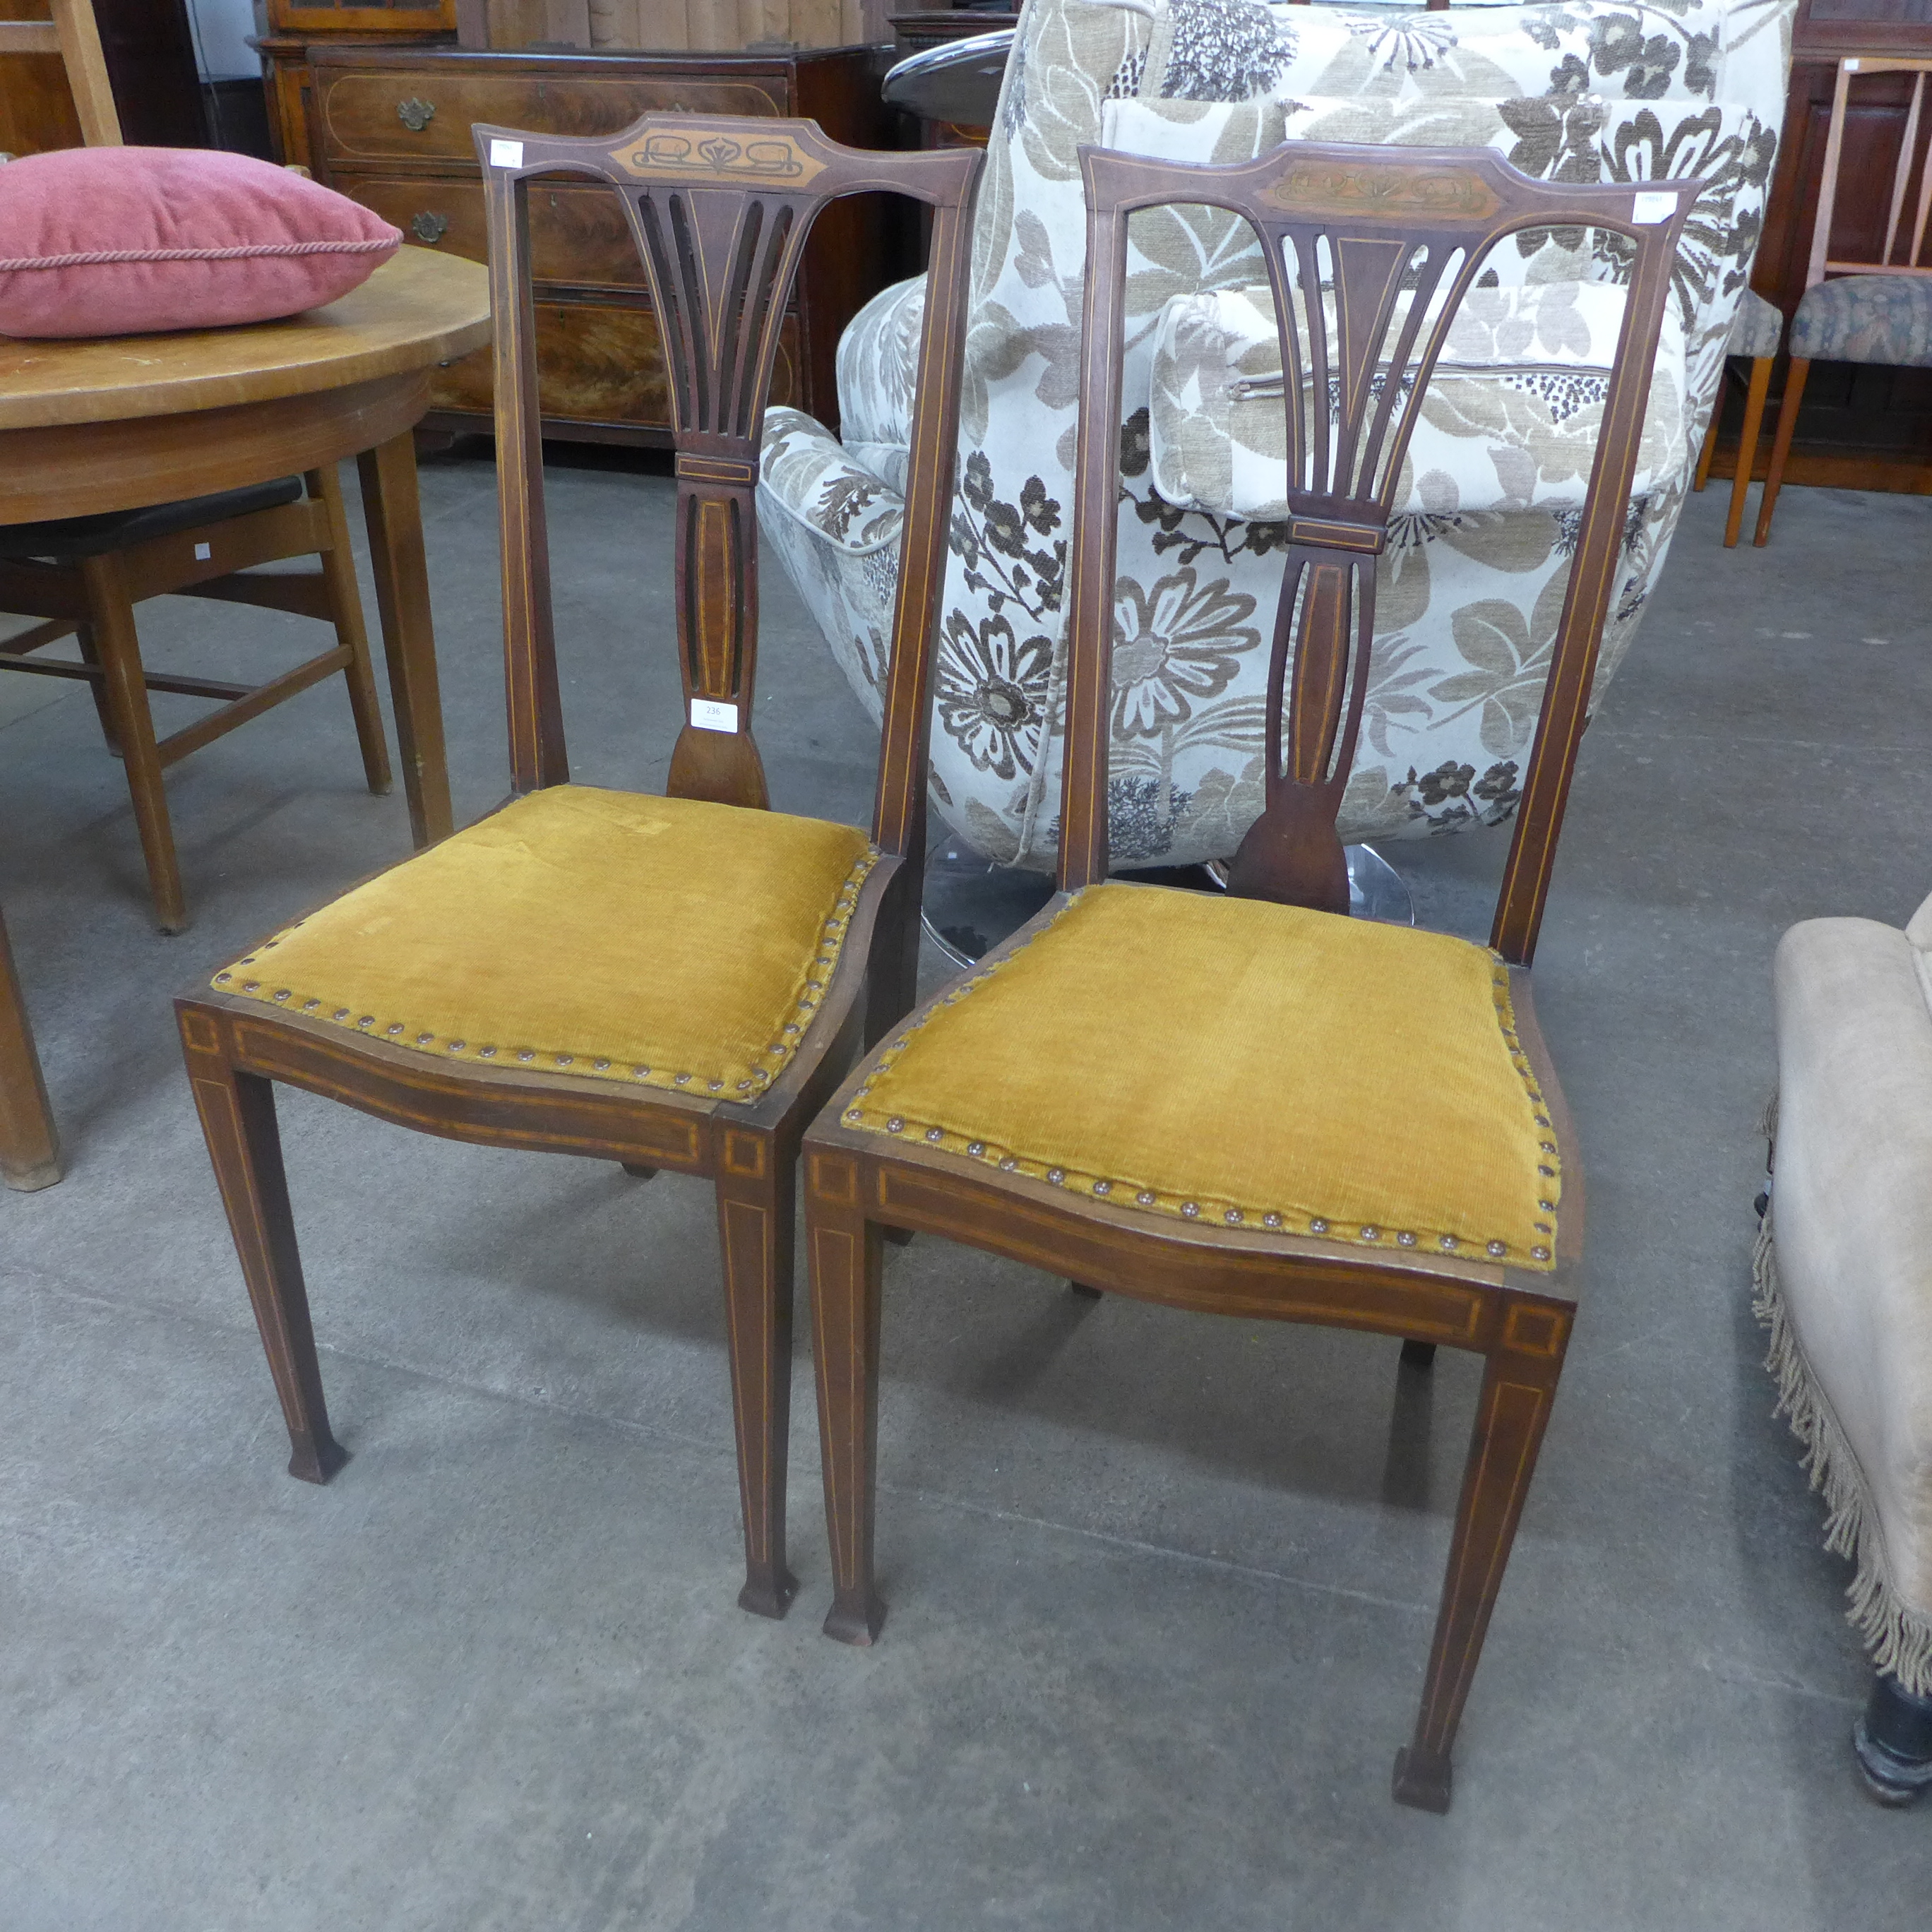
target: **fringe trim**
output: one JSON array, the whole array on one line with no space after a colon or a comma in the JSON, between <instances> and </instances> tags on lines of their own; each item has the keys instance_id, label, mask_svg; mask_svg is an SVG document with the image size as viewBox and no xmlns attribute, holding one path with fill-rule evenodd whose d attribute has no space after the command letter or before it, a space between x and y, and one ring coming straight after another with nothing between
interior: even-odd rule
<instances>
[{"instance_id":1,"label":"fringe trim","mask_svg":"<svg viewBox=\"0 0 1932 1932\"><path fill-rule=\"evenodd\" d=\"M1808 1368L1778 1285L1772 1212L1767 1212L1759 1233L1754 1258L1754 1312L1770 1334L1766 1366L1778 1382L1779 1396L1774 1414L1785 1416L1805 1451L1802 1462L1813 1490L1822 1494L1826 1506L1826 1547L1856 1563L1846 1614L1871 1655L1874 1666L1914 1696L1932 1696L1932 1618L1909 1609L1898 1596L1866 1478L1840 1425Z\"/></svg>"}]
</instances>

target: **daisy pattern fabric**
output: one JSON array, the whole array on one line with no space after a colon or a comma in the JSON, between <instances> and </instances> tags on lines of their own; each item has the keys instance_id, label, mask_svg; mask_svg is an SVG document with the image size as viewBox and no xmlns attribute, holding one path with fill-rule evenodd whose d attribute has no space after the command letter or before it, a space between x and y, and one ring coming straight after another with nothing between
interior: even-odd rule
<instances>
[{"instance_id":1,"label":"daisy pattern fabric","mask_svg":"<svg viewBox=\"0 0 1932 1932\"><path fill-rule=\"evenodd\" d=\"M1085 218L1076 151L1084 142L1204 163L1250 158L1287 139L1490 146L1533 177L1582 183L1696 176L1707 183L1678 251L1666 358L1597 676L1599 696L1634 638L1682 508L1760 236L1783 113L1795 0L1348 10L1236 0L1027 0L1001 94L978 204L951 556L937 657L932 797L944 819L992 858L1045 871L1054 862L1065 696L1066 542L1077 399ZM1587 375L1565 344L1628 275L1616 237L1546 230L1504 243L1487 263L1473 330L1495 324L1493 393L1474 372L1431 413L1437 455L1412 478L1378 568L1377 623L1362 738L1340 819L1345 839L1430 836L1513 818L1563 596L1577 514L1562 478ZM1108 807L1114 864L1186 863L1230 855L1260 809L1267 659L1284 534L1264 501L1177 485L1175 449L1212 455L1217 425L1171 388L1174 359L1219 330L1222 356L1245 353L1242 316L1266 276L1246 225L1202 208L1139 214L1131 224ZM764 448L760 520L862 703L880 715L923 280L885 290L854 321L840 351L843 446L798 411L772 411ZM1217 430L1232 469L1243 430L1231 416Z\"/></svg>"}]
</instances>

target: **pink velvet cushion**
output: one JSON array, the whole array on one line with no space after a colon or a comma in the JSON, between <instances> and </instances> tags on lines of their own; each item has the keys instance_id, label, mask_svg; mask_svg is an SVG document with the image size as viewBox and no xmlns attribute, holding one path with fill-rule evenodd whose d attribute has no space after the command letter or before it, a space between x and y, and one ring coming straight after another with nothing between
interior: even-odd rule
<instances>
[{"instance_id":1,"label":"pink velvet cushion","mask_svg":"<svg viewBox=\"0 0 1932 1932\"><path fill-rule=\"evenodd\" d=\"M248 156L204 150L126 147L68 149L28 156L0 166L0 334L25 337L97 337L242 324L286 316L330 302L356 286L400 245L400 232L347 198L306 178Z\"/></svg>"}]
</instances>

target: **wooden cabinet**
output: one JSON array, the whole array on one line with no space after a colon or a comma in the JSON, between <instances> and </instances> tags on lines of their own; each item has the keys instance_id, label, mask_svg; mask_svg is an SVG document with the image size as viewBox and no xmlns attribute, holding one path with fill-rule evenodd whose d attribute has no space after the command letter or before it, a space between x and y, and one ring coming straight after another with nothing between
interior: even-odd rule
<instances>
[{"instance_id":1,"label":"wooden cabinet","mask_svg":"<svg viewBox=\"0 0 1932 1932\"><path fill-rule=\"evenodd\" d=\"M483 187L470 130L476 122L567 135L614 134L647 111L810 117L834 138L860 147L888 145L891 119L878 94L884 55L866 48L737 54L496 54L396 46L310 46L308 134L318 176L394 224L412 244L486 260ZM548 434L571 439L664 446L670 438L664 365L646 284L616 195L607 188L559 178L532 183L530 199L540 394ZM907 268L901 238L905 224L877 196L837 203L819 218L783 330L771 394L836 428L836 352L838 336L860 305ZM428 428L449 430L488 428L491 376L487 350L452 365L436 376Z\"/></svg>"},{"instance_id":2,"label":"wooden cabinet","mask_svg":"<svg viewBox=\"0 0 1932 1932\"><path fill-rule=\"evenodd\" d=\"M1794 30L1793 65L1779 153L1752 284L1790 318L1804 294L1838 62L1841 56L1876 55L1932 58L1932 0L1802 0ZM1932 370L1820 362L1813 365L1804 392L1785 480L1791 482L1932 494ZM1906 130L1912 76L1902 73L1854 80L1834 219L1832 252L1852 259L1876 259L1888 211L1892 174ZM1932 116L1922 116L1916 133L1918 168L1925 167ZM1714 472L1730 475L1733 438L1726 436ZM1730 427L1742 414L1742 384L1731 385ZM1760 475L1769 454L1768 418L1757 463ZM1906 206L1916 206L1916 175ZM1774 385L1782 390L1783 358Z\"/></svg>"}]
</instances>

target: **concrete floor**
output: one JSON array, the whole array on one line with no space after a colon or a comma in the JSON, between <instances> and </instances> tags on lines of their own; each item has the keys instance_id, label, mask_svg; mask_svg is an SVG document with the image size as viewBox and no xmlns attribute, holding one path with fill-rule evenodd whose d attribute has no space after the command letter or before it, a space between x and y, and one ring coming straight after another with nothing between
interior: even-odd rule
<instances>
[{"instance_id":1,"label":"concrete floor","mask_svg":"<svg viewBox=\"0 0 1932 1932\"><path fill-rule=\"evenodd\" d=\"M127 798L80 688L7 681L50 702L0 729L0 885L71 1164L58 1188L0 1203L0 1928L7 1932L290 1928L1923 1928L1932 1816L1881 1813L1854 1786L1846 1738L1868 1676L1748 1313L1748 1257L1772 1058L1768 962L1786 925L1830 912L1901 921L1932 883L1923 790L1932 751L1932 637L1920 578L1932 501L1790 491L1768 551L1721 550L1718 489L1693 504L1640 641L1587 740L1537 970L1540 1013L1582 1135L1592 1198L1588 1288L1556 1413L1459 1742L1454 1812L1438 1820L1390 1804L1390 1757L1412 1725L1477 1377L1447 1350L1430 1378L1399 1375L1394 1342L1075 1300L1059 1282L926 1239L888 1259L880 1538L890 1622L870 1654L832 1645L808 1359L800 1358L791 1532L801 1598L783 1625L739 1613L736 1503L710 1196L700 1184L433 1142L297 1094L282 1114L332 1414L354 1460L326 1491L287 1478L283 1430L182 1079L165 996L275 923L407 850L402 801L363 794L344 700L317 690L178 768L170 784L195 926L172 941L151 930ZM576 773L599 783L662 781L676 687L667 652L669 483L595 456L553 472L552 515ZM505 788L491 470L472 453L426 465L424 492L459 820ZM871 787L871 734L784 583L769 579L760 733L779 803L860 820ZM150 608L153 661L258 664L304 642L298 620L185 603ZM1470 839L1390 848L1430 914L1466 928L1502 847Z\"/></svg>"}]
</instances>

